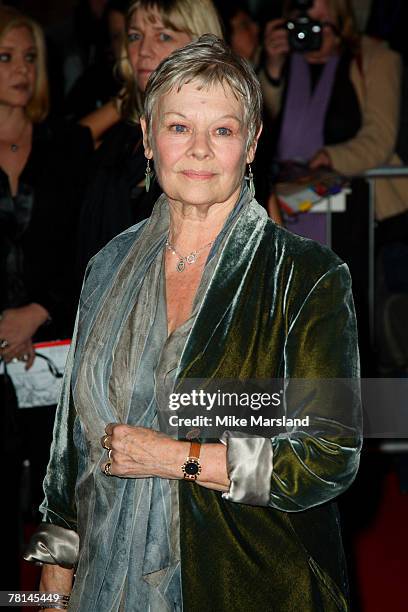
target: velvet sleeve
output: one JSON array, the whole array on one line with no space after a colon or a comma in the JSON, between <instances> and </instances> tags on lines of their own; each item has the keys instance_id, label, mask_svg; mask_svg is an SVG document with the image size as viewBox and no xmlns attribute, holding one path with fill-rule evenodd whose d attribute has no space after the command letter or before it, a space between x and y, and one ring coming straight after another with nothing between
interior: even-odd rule
<instances>
[{"instance_id":1,"label":"velvet sleeve","mask_svg":"<svg viewBox=\"0 0 408 612\"><path fill-rule=\"evenodd\" d=\"M287 406L295 417L310 416L310 425L307 431L296 430L272 439L273 457L273 469L270 496L270 505L281 510L292 511L302 510L326 502L343 492L354 480L359 464L362 428L360 399L356 385L359 375L359 362L356 321L351 290L351 281L347 266L343 264L331 269L319 279L305 300L291 326L287 338L285 349L285 378L293 381L293 390L289 395ZM348 380L351 384L351 391L344 396L343 389ZM306 385L298 384L298 380L307 381Z\"/></svg>"},{"instance_id":2,"label":"velvet sleeve","mask_svg":"<svg viewBox=\"0 0 408 612\"><path fill-rule=\"evenodd\" d=\"M43 485L45 497L40 507L40 511L43 515L43 521L71 529L76 529L76 517L75 488L78 464L77 451L74 441L74 429L76 418L76 411L71 397L68 403L68 411L62 408L57 411L54 427L53 442L51 448L51 455Z\"/></svg>"},{"instance_id":3,"label":"velvet sleeve","mask_svg":"<svg viewBox=\"0 0 408 612\"><path fill-rule=\"evenodd\" d=\"M43 485L45 497L40 507L40 511L43 516L43 521L32 537L24 553L24 559L39 564L47 563L59 565L66 568L74 567L77 561L79 549L79 538L76 532L76 516L75 487L77 471L77 452L74 442L74 429L76 418L76 412L71 398L65 402L61 400L56 416L54 427L54 434L50 459Z\"/></svg>"},{"instance_id":4,"label":"velvet sleeve","mask_svg":"<svg viewBox=\"0 0 408 612\"><path fill-rule=\"evenodd\" d=\"M350 277L346 264L331 269L319 278L293 318L286 337L284 356L286 388L285 399L285 417L290 418L309 419L309 426L292 428L268 440L271 446L270 453L261 437L224 436L223 442L227 444L227 467L231 482L230 490L222 495L227 500L255 505L268 505L283 511L300 511L328 501L341 493L352 483L358 469L361 444L361 412L358 388L359 366L356 323L352 298ZM268 484L264 475L271 477Z\"/></svg>"},{"instance_id":5,"label":"velvet sleeve","mask_svg":"<svg viewBox=\"0 0 408 612\"><path fill-rule=\"evenodd\" d=\"M78 471L78 455L76 435L80 426L73 399L71 388L71 379L76 343L78 320L78 315L70 349L66 363L60 399L57 409L54 423L53 438L50 453L50 459L48 464L43 486L45 497L39 509L43 516L43 521L37 531L32 537L24 554L25 559L32 562L56 564L65 567L74 567L77 560L79 548L79 537L77 533L76 483Z\"/></svg>"},{"instance_id":6,"label":"velvet sleeve","mask_svg":"<svg viewBox=\"0 0 408 612\"><path fill-rule=\"evenodd\" d=\"M37 531L32 537L24 555L25 559L32 562L56 564L66 568L75 567L79 551L79 538L77 530L76 484L77 480L79 459L84 450L80 423L75 406L71 387L72 383L72 373L77 344L80 308L89 296L86 289L86 282L93 264L89 262L86 271L81 296L81 305L77 313L77 317L71 345L66 364L61 393L54 422L53 439L50 452L50 457L43 485L45 497L39 509L43 516L43 521Z\"/></svg>"}]
</instances>

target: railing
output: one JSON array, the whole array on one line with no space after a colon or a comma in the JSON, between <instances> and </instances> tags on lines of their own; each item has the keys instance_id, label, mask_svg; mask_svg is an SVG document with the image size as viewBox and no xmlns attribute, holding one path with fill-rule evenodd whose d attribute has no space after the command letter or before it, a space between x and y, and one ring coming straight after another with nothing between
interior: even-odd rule
<instances>
[{"instance_id":1,"label":"railing","mask_svg":"<svg viewBox=\"0 0 408 612\"><path fill-rule=\"evenodd\" d=\"M375 201L376 197L375 190L375 180L381 178L385 179L398 178L408 178L408 166L385 166L371 169L361 174L354 176L350 178L364 178L369 183L369 221L368 234L369 238L368 249L368 297L369 313L368 311L370 336L373 343L375 338L375 241L375 228L376 224L375 213ZM327 245L331 247L331 233L332 229L331 218L331 197L327 197L327 212L326 237Z\"/></svg>"},{"instance_id":2,"label":"railing","mask_svg":"<svg viewBox=\"0 0 408 612\"><path fill-rule=\"evenodd\" d=\"M388 179L395 178L408 178L408 166L385 166L368 170L360 175L368 181L369 187L369 233L368 256L369 265L368 292L369 314L369 326L371 339L374 343L375 309L375 259L374 255L375 251L375 179L384 178Z\"/></svg>"}]
</instances>

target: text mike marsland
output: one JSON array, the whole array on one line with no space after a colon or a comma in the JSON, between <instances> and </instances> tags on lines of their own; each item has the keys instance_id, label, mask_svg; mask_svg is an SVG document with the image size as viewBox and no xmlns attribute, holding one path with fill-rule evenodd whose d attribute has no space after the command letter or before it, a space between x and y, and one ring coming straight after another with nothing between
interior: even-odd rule
<instances>
[{"instance_id":1,"label":"text mike marsland","mask_svg":"<svg viewBox=\"0 0 408 612\"><path fill-rule=\"evenodd\" d=\"M309 427L309 416L302 418L287 418L285 415L279 418L269 418L258 415L252 415L248 418L244 417L238 417L231 415L210 417L201 415L190 418L180 417L176 415L169 416L169 425L172 427L237 427Z\"/></svg>"}]
</instances>

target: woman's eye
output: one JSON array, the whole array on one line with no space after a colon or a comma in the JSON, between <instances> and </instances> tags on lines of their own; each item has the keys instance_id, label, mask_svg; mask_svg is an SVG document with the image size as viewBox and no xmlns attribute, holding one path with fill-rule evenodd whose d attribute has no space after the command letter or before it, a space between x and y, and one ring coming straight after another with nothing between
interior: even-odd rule
<instances>
[{"instance_id":1,"label":"woman's eye","mask_svg":"<svg viewBox=\"0 0 408 612\"><path fill-rule=\"evenodd\" d=\"M10 62L11 59L11 55L8 53L0 53L0 62L5 63Z\"/></svg>"},{"instance_id":2,"label":"woman's eye","mask_svg":"<svg viewBox=\"0 0 408 612\"><path fill-rule=\"evenodd\" d=\"M28 53L25 57L26 61L29 63L35 63L35 62L37 58L37 54L35 53Z\"/></svg>"},{"instance_id":3,"label":"woman's eye","mask_svg":"<svg viewBox=\"0 0 408 612\"><path fill-rule=\"evenodd\" d=\"M128 42L131 43L141 40L141 35L140 33L132 32L130 33L128 33Z\"/></svg>"},{"instance_id":4,"label":"woman's eye","mask_svg":"<svg viewBox=\"0 0 408 612\"><path fill-rule=\"evenodd\" d=\"M217 128L216 133L217 135L224 136L228 136L232 134L232 133L231 129L224 127L219 127L221 128Z\"/></svg>"},{"instance_id":5,"label":"woman's eye","mask_svg":"<svg viewBox=\"0 0 408 612\"><path fill-rule=\"evenodd\" d=\"M159 35L159 40L162 42L168 42L173 40L173 38L171 35L164 32L161 32Z\"/></svg>"},{"instance_id":6,"label":"woman's eye","mask_svg":"<svg viewBox=\"0 0 408 612\"><path fill-rule=\"evenodd\" d=\"M181 124L174 124L170 126L170 130L176 133L184 133L187 131L187 127Z\"/></svg>"}]
</instances>

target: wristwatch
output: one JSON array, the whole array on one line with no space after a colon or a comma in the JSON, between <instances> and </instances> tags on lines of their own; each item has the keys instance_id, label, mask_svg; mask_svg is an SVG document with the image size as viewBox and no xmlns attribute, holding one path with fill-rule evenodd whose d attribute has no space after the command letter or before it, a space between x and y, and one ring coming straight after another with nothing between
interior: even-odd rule
<instances>
[{"instance_id":1,"label":"wristwatch","mask_svg":"<svg viewBox=\"0 0 408 612\"><path fill-rule=\"evenodd\" d=\"M189 455L184 463L181 467L184 475L184 479L192 481L196 481L198 476L201 472L202 468L199 460L201 445L199 442L195 441L191 442Z\"/></svg>"}]
</instances>

